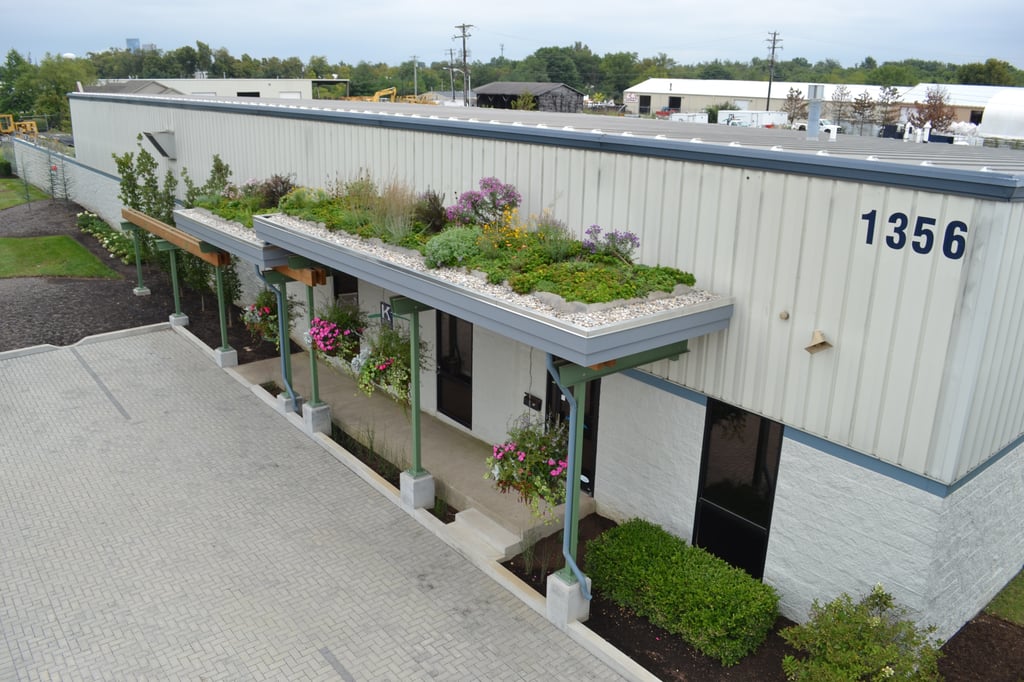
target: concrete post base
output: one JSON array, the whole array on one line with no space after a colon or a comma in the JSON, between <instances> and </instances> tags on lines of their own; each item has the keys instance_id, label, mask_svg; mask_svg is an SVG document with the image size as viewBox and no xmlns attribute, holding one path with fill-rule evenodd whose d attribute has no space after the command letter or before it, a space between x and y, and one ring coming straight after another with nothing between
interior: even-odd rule
<instances>
[{"instance_id":1,"label":"concrete post base","mask_svg":"<svg viewBox=\"0 0 1024 682\"><path fill-rule=\"evenodd\" d=\"M433 507L435 495L435 483L432 474L424 472L415 477L407 470L400 473L400 502L402 507L408 510Z\"/></svg>"},{"instance_id":2,"label":"concrete post base","mask_svg":"<svg viewBox=\"0 0 1024 682\"><path fill-rule=\"evenodd\" d=\"M321 404L314 407L308 404L302 404L302 411L304 427L305 431L310 434L319 433L330 434L332 425L331 421L329 404Z\"/></svg>"},{"instance_id":3,"label":"concrete post base","mask_svg":"<svg viewBox=\"0 0 1024 682\"><path fill-rule=\"evenodd\" d=\"M169 321L171 326L187 326L189 323L189 319L187 315L183 314L171 314L169 317Z\"/></svg>"},{"instance_id":4,"label":"concrete post base","mask_svg":"<svg viewBox=\"0 0 1024 682\"><path fill-rule=\"evenodd\" d=\"M132 289L135 296L147 296L151 295L151 290L147 287L136 287Z\"/></svg>"},{"instance_id":5,"label":"concrete post base","mask_svg":"<svg viewBox=\"0 0 1024 682\"><path fill-rule=\"evenodd\" d=\"M302 410L303 400L301 396L296 394L294 400L290 397L286 391L284 391L277 395L277 410L283 414L294 413L301 414Z\"/></svg>"},{"instance_id":6,"label":"concrete post base","mask_svg":"<svg viewBox=\"0 0 1024 682\"><path fill-rule=\"evenodd\" d=\"M238 366L238 362L237 351L231 348L225 349L219 348L214 350L214 358L217 366L222 368Z\"/></svg>"},{"instance_id":7,"label":"concrete post base","mask_svg":"<svg viewBox=\"0 0 1024 682\"><path fill-rule=\"evenodd\" d=\"M561 630L565 630L568 624L575 621L584 622L589 618L590 601L585 599L578 583L567 584L557 573L552 573L547 580L546 618ZM586 577L588 591L591 585L591 579Z\"/></svg>"}]
</instances>

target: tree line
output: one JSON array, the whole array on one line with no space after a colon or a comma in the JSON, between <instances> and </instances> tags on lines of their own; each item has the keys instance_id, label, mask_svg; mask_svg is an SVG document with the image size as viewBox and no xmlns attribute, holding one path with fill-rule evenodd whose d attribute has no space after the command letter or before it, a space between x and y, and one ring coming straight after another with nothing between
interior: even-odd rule
<instances>
[{"instance_id":1,"label":"tree line","mask_svg":"<svg viewBox=\"0 0 1024 682\"><path fill-rule=\"evenodd\" d=\"M76 59L48 54L36 64L12 49L0 67L0 113L41 117L48 128L65 129L71 125L66 92L101 79L191 78L201 72L212 78L295 78L348 79L349 84L319 87L316 97L368 96L381 89L396 87L400 96L433 90L462 92L461 64L444 61L427 62L408 60L395 66L380 62L332 63L324 56L312 56L307 63L296 57L255 58L245 53L236 58L225 48L214 49L199 41L171 50L150 49L130 50L113 48ZM642 58L635 52L596 54L586 45L579 41L568 47L542 47L520 61L500 57L468 64L472 87L496 81L559 82L578 89L596 101L621 100L623 90L649 78L769 80L769 60L754 58L746 62L719 60L683 66L663 53ZM1024 72L1005 61L992 58L983 63L958 64L914 59L879 64L870 56L849 68L832 59L812 63L803 57L774 62L773 78L780 81L906 86L923 82L1009 86L1024 86Z\"/></svg>"}]
</instances>

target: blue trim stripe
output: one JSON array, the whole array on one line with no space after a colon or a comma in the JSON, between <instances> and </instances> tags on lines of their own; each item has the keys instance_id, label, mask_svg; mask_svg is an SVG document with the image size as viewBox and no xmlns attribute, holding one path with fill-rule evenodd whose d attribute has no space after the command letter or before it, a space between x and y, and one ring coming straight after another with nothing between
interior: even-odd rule
<instances>
[{"instance_id":1,"label":"blue trim stripe","mask_svg":"<svg viewBox=\"0 0 1024 682\"><path fill-rule=\"evenodd\" d=\"M1000 459L1024 445L1024 434L1022 434L1012 441L983 463L969 472L962 478L952 484L949 488L950 493L954 492L972 480Z\"/></svg>"},{"instance_id":2,"label":"blue trim stripe","mask_svg":"<svg viewBox=\"0 0 1024 682\"><path fill-rule=\"evenodd\" d=\"M951 491L949 486L934 480L906 470L878 459L797 429L784 425L784 437L845 461L941 498L947 497Z\"/></svg>"},{"instance_id":3,"label":"blue trim stripe","mask_svg":"<svg viewBox=\"0 0 1024 682\"><path fill-rule=\"evenodd\" d=\"M897 466L784 424L784 437L845 461L941 498L948 497L1005 456L1024 445L1024 433L955 483L948 485L901 468ZM707 397L689 388L639 369L630 369L620 373L644 384L706 407Z\"/></svg>"},{"instance_id":4,"label":"blue trim stripe","mask_svg":"<svg viewBox=\"0 0 1024 682\"><path fill-rule=\"evenodd\" d=\"M668 393L695 403L701 406L706 406L707 402L707 397L699 393L669 380L654 375L648 372L637 369L630 369L622 371L621 374Z\"/></svg>"}]
</instances>

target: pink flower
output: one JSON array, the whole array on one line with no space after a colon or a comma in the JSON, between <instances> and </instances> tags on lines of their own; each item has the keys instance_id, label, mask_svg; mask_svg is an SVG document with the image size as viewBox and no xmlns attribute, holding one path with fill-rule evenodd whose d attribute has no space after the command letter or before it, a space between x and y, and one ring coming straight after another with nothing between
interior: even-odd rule
<instances>
[{"instance_id":1,"label":"pink flower","mask_svg":"<svg viewBox=\"0 0 1024 682\"><path fill-rule=\"evenodd\" d=\"M520 451L518 454L518 458L516 459L521 462L525 460L526 456L524 452Z\"/></svg>"},{"instance_id":2,"label":"pink flower","mask_svg":"<svg viewBox=\"0 0 1024 682\"><path fill-rule=\"evenodd\" d=\"M549 459L547 463L548 463L549 466L554 466L556 463L554 459Z\"/></svg>"}]
</instances>

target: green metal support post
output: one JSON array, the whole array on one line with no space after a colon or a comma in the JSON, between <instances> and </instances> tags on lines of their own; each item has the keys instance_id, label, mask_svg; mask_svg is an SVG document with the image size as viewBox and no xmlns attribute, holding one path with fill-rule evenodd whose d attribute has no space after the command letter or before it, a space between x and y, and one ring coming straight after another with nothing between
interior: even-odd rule
<instances>
[{"instance_id":1,"label":"green metal support post","mask_svg":"<svg viewBox=\"0 0 1024 682\"><path fill-rule=\"evenodd\" d=\"M223 273L224 266L216 266L215 271L221 338L221 351L230 351L227 328L227 315L226 310L227 304L225 300L224 280Z\"/></svg>"},{"instance_id":2,"label":"green metal support post","mask_svg":"<svg viewBox=\"0 0 1024 682\"><path fill-rule=\"evenodd\" d=\"M415 477L423 473L421 464L420 383L419 338L419 311L414 309L411 313L410 330L410 364L411 382L410 391L411 413L411 424L413 435L413 441L412 464L409 473Z\"/></svg>"},{"instance_id":3,"label":"green metal support post","mask_svg":"<svg viewBox=\"0 0 1024 682\"><path fill-rule=\"evenodd\" d=\"M419 312L429 310L428 306L402 296L395 296L390 299L392 309L395 315L408 315L410 319L410 400L412 436L412 462L409 472L414 478L426 473L421 464L421 424L420 401L420 359L419 355L420 341Z\"/></svg>"},{"instance_id":4,"label":"green metal support post","mask_svg":"<svg viewBox=\"0 0 1024 682\"><path fill-rule=\"evenodd\" d=\"M283 278L278 285L281 292L281 300L284 302L279 307L278 313L280 322L279 327L279 342L280 352L284 361L284 378L288 385L292 385L292 373L290 353L290 339L289 335L290 323L288 312L287 281Z\"/></svg>"},{"instance_id":5,"label":"green metal support post","mask_svg":"<svg viewBox=\"0 0 1024 682\"><path fill-rule=\"evenodd\" d=\"M143 280L139 228L129 222L121 222L122 231L128 231L132 236L137 274L137 286L132 292L137 296L141 296L150 295L150 290L144 284Z\"/></svg>"},{"instance_id":6,"label":"green metal support post","mask_svg":"<svg viewBox=\"0 0 1024 682\"><path fill-rule=\"evenodd\" d=\"M175 316L182 315L181 309L176 254L178 250L177 246L163 239L156 240L156 246L159 251L168 251L170 262L170 269L172 281L172 287L175 312Z\"/></svg>"},{"instance_id":7,"label":"green metal support post","mask_svg":"<svg viewBox=\"0 0 1024 682\"><path fill-rule=\"evenodd\" d=\"M578 540L580 485L580 478L582 463L584 420L582 416L582 406L586 404L587 382L570 385L575 401L574 418L572 426L575 430L573 441L574 448L572 469L568 473L567 481L570 486L565 512L568 518L564 528L568 538L568 549L571 557L575 562L577 556ZM557 574L568 584L578 582L575 573L567 563Z\"/></svg>"},{"instance_id":8,"label":"green metal support post","mask_svg":"<svg viewBox=\"0 0 1024 682\"><path fill-rule=\"evenodd\" d=\"M319 397L318 370L314 345L311 339L309 350L311 385L311 399L308 403L310 407L316 407L322 404ZM312 324L314 305L314 288L306 285L307 301L307 312L310 324Z\"/></svg>"}]
</instances>

